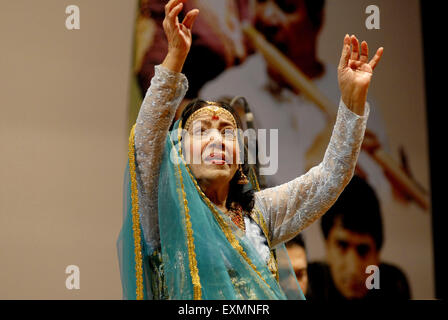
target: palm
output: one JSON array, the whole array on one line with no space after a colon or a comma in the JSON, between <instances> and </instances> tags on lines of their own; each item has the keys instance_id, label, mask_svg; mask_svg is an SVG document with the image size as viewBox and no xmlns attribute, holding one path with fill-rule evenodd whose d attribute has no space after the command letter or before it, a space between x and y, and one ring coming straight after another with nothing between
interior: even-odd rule
<instances>
[{"instance_id":1,"label":"palm","mask_svg":"<svg viewBox=\"0 0 448 320\"><path fill-rule=\"evenodd\" d=\"M367 95L368 88L373 74L374 69L380 60L383 52L383 48L379 48L373 58L368 62L368 45L364 40L360 46L355 36L349 37L347 34L344 40L344 44L340 62L338 69L338 80L344 102L347 104L360 104L364 105ZM352 45L352 49L350 48L350 44Z\"/></svg>"},{"instance_id":2,"label":"palm","mask_svg":"<svg viewBox=\"0 0 448 320\"><path fill-rule=\"evenodd\" d=\"M373 74L373 70L371 66L367 63L365 63L350 59L348 66L341 70L340 75L340 80L344 85L352 83L362 87L370 85L370 81Z\"/></svg>"}]
</instances>

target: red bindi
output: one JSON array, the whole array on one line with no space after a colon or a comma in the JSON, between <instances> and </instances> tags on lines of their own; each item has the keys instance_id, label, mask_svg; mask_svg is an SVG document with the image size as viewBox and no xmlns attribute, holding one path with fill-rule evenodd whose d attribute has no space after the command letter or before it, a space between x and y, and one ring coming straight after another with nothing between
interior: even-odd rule
<instances>
[{"instance_id":1,"label":"red bindi","mask_svg":"<svg viewBox=\"0 0 448 320\"><path fill-rule=\"evenodd\" d=\"M212 120L219 120L219 115L218 117L215 113L212 117Z\"/></svg>"}]
</instances>

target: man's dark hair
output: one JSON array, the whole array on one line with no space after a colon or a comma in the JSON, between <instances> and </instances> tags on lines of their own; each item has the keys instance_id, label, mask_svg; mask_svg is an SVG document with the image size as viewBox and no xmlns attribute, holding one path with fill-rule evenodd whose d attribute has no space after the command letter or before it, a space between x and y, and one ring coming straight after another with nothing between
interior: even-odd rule
<instances>
[{"instance_id":1,"label":"man's dark hair","mask_svg":"<svg viewBox=\"0 0 448 320\"><path fill-rule=\"evenodd\" d=\"M305 244L303 237L301 233L299 233L299 234L287 242L286 242L285 246L288 247L290 247L294 245L297 245L301 247L305 250L306 249Z\"/></svg>"},{"instance_id":2,"label":"man's dark hair","mask_svg":"<svg viewBox=\"0 0 448 320\"><path fill-rule=\"evenodd\" d=\"M381 248L383 243L383 234L382 221L379 201L372 187L363 179L357 176L354 176L335 203L323 216L321 220L321 227L326 240L336 221L339 220L344 228L356 233L371 235L374 239L378 252Z\"/></svg>"}]
</instances>

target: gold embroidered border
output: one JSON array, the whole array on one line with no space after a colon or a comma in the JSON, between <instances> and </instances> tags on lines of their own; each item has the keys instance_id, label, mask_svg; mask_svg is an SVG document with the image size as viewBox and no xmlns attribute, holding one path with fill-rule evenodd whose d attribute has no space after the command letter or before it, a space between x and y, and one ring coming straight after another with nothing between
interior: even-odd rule
<instances>
[{"instance_id":1,"label":"gold embroidered border","mask_svg":"<svg viewBox=\"0 0 448 320\"><path fill-rule=\"evenodd\" d=\"M224 220L211 202L208 198L202 191L198 185L196 181L189 170L187 169L197 189L201 194L207 205L210 208L222 229L226 237L233 248L239 252L244 259L253 269L266 284L270 288L269 284L265 280L250 259L233 234L228 224Z\"/></svg>"},{"instance_id":2,"label":"gold embroidered border","mask_svg":"<svg viewBox=\"0 0 448 320\"><path fill-rule=\"evenodd\" d=\"M191 219L189 212L188 202L186 198L186 194L184 188L182 172L178 161L177 165L182 192L184 207L185 214L187 235L190 272L192 279L194 298L196 300L201 300L202 296L200 280L197 264L194 241ZM178 138L179 144L181 139L181 130L179 130ZM181 143L178 148L181 150ZM179 126L181 128L181 122Z\"/></svg>"},{"instance_id":3,"label":"gold embroidered border","mask_svg":"<svg viewBox=\"0 0 448 320\"><path fill-rule=\"evenodd\" d=\"M222 229L226 237L233 248L239 252L244 259L253 269L265 283L269 288L271 288L264 278L262 276L250 259L233 234L229 226L223 219L218 212L215 207L208 198L203 192L197 183L196 179L194 177L186 165L186 169L193 181L196 188L202 197L205 201L208 207L210 208ZM180 143L179 149L179 154L182 160L183 160L182 148ZM181 137L179 132L178 141L181 142ZM179 128L181 128L181 124L180 122Z\"/></svg>"},{"instance_id":4,"label":"gold embroidered border","mask_svg":"<svg viewBox=\"0 0 448 320\"><path fill-rule=\"evenodd\" d=\"M267 227L266 223L262 214L258 208L254 208L254 214L252 214L252 216L257 224L260 226L267 240L269 248L270 248L270 260L273 260L275 263L276 270L274 270L274 274L277 281L279 281L278 262L276 257L274 254L273 249L271 249L271 245L269 231Z\"/></svg>"},{"instance_id":5,"label":"gold embroidered border","mask_svg":"<svg viewBox=\"0 0 448 320\"><path fill-rule=\"evenodd\" d=\"M271 250L270 236L269 232L262 214L258 209L254 208L255 212L251 215L254 220L261 228L267 240L269 248L270 248L270 261L274 260L276 268L275 273L275 277L278 283L279 281L278 262L273 250L272 248ZM260 187L258 183L257 177L255 171L253 167L250 167L249 176L252 186L254 187L256 191L260 191Z\"/></svg>"},{"instance_id":6,"label":"gold embroidered border","mask_svg":"<svg viewBox=\"0 0 448 320\"><path fill-rule=\"evenodd\" d=\"M252 215L255 221L261 228L267 240L269 246L270 248L270 244L269 231L267 227L266 223L262 214L258 208L257 208L252 209L256 212Z\"/></svg>"},{"instance_id":7,"label":"gold embroidered border","mask_svg":"<svg viewBox=\"0 0 448 320\"><path fill-rule=\"evenodd\" d=\"M135 125L131 128L131 133L129 139L129 150L128 154L129 162L129 167L131 182L132 213L133 230L134 240L135 267L136 275L136 300L143 300L143 289L142 264L141 241L141 237L139 216L138 212L139 208L138 199L138 192L136 176L135 164L134 143Z\"/></svg>"}]
</instances>

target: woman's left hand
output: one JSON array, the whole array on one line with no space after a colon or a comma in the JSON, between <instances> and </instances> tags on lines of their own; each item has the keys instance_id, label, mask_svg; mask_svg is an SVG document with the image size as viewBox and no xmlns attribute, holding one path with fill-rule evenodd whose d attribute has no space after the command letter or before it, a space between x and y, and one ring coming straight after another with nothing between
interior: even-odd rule
<instances>
[{"instance_id":1,"label":"woman's left hand","mask_svg":"<svg viewBox=\"0 0 448 320\"><path fill-rule=\"evenodd\" d=\"M344 43L340 61L338 68L338 79L343 101L348 108L359 115L364 115L364 111L368 89L374 69L379 62L383 53L383 48L381 47L378 49L374 57L368 62L368 45L364 40L360 47L357 39L353 34L352 36L346 35L344 39Z\"/></svg>"}]
</instances>

